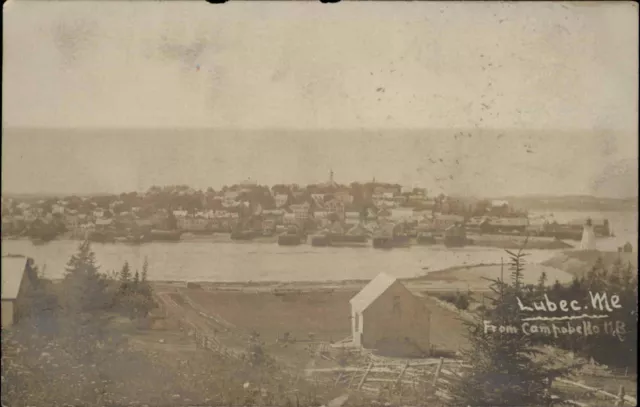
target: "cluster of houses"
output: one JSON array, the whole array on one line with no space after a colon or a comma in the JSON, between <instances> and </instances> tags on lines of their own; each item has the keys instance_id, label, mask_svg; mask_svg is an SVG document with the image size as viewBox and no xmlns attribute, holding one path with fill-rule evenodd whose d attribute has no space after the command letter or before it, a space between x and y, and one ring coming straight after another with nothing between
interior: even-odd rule
<instances>
[{"instance_id":1,"label":"cluster of houses","mask_svg":"<svg viewBox=\"0 0 640 407\"><path fill-rule=\"evenodd\" d=\"M154 230L182 233L230 233L235 229L249 230L265 235L273 235L294 225L309 231L331 228L337 224L346 229L357 225L372 230L389 223L415 230L443 231L449 228L463 226L468 230L489 233L580 234L583 221L572 224L542 223L529 219L526 213L514 211L505 200L485 201L478 214L478 204L441 195L430 197L425 189L403 187L397 184L369 183L355 187L336 184L331 173L328 182L304 187L293 185L279 185L269 189L249 180L217 192L209 189L205 192L183 187L171 191L169 202L158 203L163 192L162 188L154 187L144 194L137 194L133 205L124 201L126 194L105 199L70 197L54 201L20 202L2 197L2 236L29 236L28 231L45 230L49 234L63 234L70 238L104 235L123 238L127 236L141 235ZM608 224L595 221L596 234L608 234Z\"/></svg>"},{"instance_id":2,"label":"cluster of houses","mask_svg":"<svg viewBox=\"0 0 640 407\"><path fill-rule=\"evenodd\" d=\"M278 227L296 225L311 229L328 225L338 221L345 225L357 224L362 221L372 222L378 219L402 220L433 211L435 201L426 196L426 191L416 189L409 192L396 185L381 184L373 187L366 197L366 205L355 201L352 188L335 183L332 173L330 181L315 186L314 190L291 185L284 188L270 190L269 205L255 198L255 192L259 187L255 182L247 181L221 191L205 195L206 203L196 210L185 205L168 205L150 210L142 206L131 206L121 210L124 201L115 195L108 203L95 201L92 197L74 198L79 204L70 198L59 199L52 203L44 200L15 202L12 198L2 198L2 236L20 236L36 224L64 232L67 238L84 238L95 233L121 234L142 232L150 230L173 230L196 233L219 232L230 232L239 225L269 234L276 233ZM195 196L199 191L187 189L179 191L180 195ZM422 208L415 214L412 208ZM158 193L151 190L145 195Z\"/></svg>"}]
</instances>

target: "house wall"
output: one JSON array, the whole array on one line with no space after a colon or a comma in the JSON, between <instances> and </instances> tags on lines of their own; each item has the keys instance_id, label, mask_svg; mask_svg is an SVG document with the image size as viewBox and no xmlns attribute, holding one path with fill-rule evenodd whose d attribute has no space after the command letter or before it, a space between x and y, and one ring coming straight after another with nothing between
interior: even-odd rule
<instances>
[{"instance_id":1,"label":"house wall","mask_svg":"<svg viewBox=\"0 0 640 407\"><path fill-rule=\"evenodd\" d=\"M1 325L3 329L12 326L14 321L14 300L1 300Z\"/></svg>"},{"instance_id":2,"label":"house wall","mask_svg":"<svg viewBox=\"0 0 640 407\"><path fill-rule=\"evenodd\" d=\"M362 314L358 313L352 308L351 312L352 338L354 344L358 346L362 346L361 340L362 326Z\"/></svg>"},{"instance_id":3,"label":"house wall","mask_svg":"<svg viewBox=\"0 0 640 407\"><path fill-rule=\"evenodd\" d=\"M23 317L30 312L32 297L31 295L33 288L31 280L27 274L26 266L23 273L17 297L13 302L13 323L15 323Z\"/></svg>"},{"instance_id":4,"label":"house wall","mask_svg":"<svg viewBox=\"0 0 640 407\"><path fill-rule=\"evenodd\" d=\"M390 350L399 355L406 355L420 353L428 353L430 348L430 312L422 302L400 283L396 281L362 313L360 320L362 334L361 345L366 348L377 349L384 351ZM356 338L354 334L354 341L358 343Z\"/></svg>"}]
</instances>

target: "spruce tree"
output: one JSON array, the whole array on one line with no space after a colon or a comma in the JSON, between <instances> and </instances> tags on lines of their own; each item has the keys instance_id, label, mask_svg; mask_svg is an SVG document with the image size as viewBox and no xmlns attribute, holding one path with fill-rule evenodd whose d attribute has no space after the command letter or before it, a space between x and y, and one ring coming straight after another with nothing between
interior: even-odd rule
<instances>
[{"instance_id":1,"label":"spruce tree","mask_svg":"<svg viewBox=\"0 0 640 407\"><path fill-rule=\"evenodd\" d=\"M138 287L139 289L140 281L140 276L138 271L137 269L134 275L133 282L134 283L132 283L134 291L137 291Z\"/></svg>"},{"instance_id":2,"label":"spruce tree","mask_svg":"<svg viewBox=\"0 0 640 407\"><path fill-rule=\"evenodd\" d=\"M130 269L128 262L125 261L120 273L119 276L121 283L126 283L130 282L131 278L131 274Z\"/></svg>"},{"instance_id":3,"label":"spruce tree","mask_svg":"<svg viewBox=\"0 0 640 407\"><path fill-rule=\"evenodd\" d=\"M141 299L142 303L140 309L144 316L145 316L155 307L155 303L153 299L153 295L152 291L151 286L148 280L148 259L145 257L138 291L141 295Z\"/></svg>"},{"instance_id":4,"label":"spruce tree","mask_svg":"<svg viewBox=\"0 0 640 407\"><path fill-rule=\"evenodd\" d=\"M99 267L95 259L95 255L91 249L89 241L88 240L81 243L76 254L72 255L67 264L63 284L64 295L62 297L64 300L63 308L70 314L87 312L92 312L104 309L108 304L108 299L106 293L107 282L103 275L99 272Z\"/></svg>"},{"instance_id":5,"label":"spruce tree","mask_svg":"<svg viewBox=\"0 0 640 407\"><path fill-rule=\"evenodd\" d=\"M149 293L149 295L151 291L150 286L148 280L148 259L146 256L143 264L141 277L140 288L142 293Z\"/></svg>"},{"instance_id":6,"label":"spruce tree","mask_svg":"<svg viewBox=\"0 0 640 407\"><path fill-rule=\"evenodd\" d=\"M538 279L537 291L539 294L544 292L546 287L547 277L547 276L546 272L543 271L540 276L539 281Z\"/></svg>"},{"instance_id":7,"label":"spruce tree","mask_svg":"<svg viewBox=\"0 0 640 407\"><path fill-rule=\"evenodd\" d=\"M130 268L128 262L125 261L125 262L119 274L120 288L120 289L123 294L127 293L130 287L131 275Z\"/></svg>"},{"instance_id":8,"label":"spruce tree","mask_svg":"<svg viewBox=\"0 0 640 407\"><path fill-rule=\"evenodd\" d=\"M453 381L448 390L452 399L451 404L457 406L542 406L548 404L548 387L552 378L563 372L558 369L551 369L536 360L537 353L533 337L524 334L520 328L522 320L516 297L521 295L524 255L521 249L518 253L508 252L511 259L511 285L499 279L492 280L491 288L496 298L489 298L490 304L484 319L495 326L512 326L517 328L517 333L485 330L483 321L467 322L469 347L462 350L463 366L459 380Z\"/></svg>"}]
</instances>

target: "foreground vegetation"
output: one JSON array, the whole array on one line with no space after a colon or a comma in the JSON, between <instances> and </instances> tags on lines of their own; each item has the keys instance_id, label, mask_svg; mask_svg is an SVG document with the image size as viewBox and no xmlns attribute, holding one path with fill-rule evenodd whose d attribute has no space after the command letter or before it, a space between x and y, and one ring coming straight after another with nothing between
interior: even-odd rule
<instances>
[{"instance_id":1,"label":"foreground vegetation","mask_svg":"<svg viewBox=\"0 0 640 407\"><path fill-rule=\"evenodd\" d=\"M517 253L508 252L511 257L511 276L509 284L502 280L492 280L491 288L494 294L487 307L480 310L481 318L467 323L470 346L463 351L464 367L460 373L460 380L452 383L449 389L452 405L493 406L507 406L520 405L543 406L552 405L551 389L555 379L571 373L581 363L549 359L542 354L541 349L546 345L572 351L581 356L602 363L636 369L637 341L637 270L633 270L630 264L614 263L611 268L606 268L601 261L597 262L589 273L582 277L576 277L571 285L565 286L557 282L549 290L546 281L546 275L542 274L538 285L522 284L525 254L521 251ZM548 317L567 316L567 311L549 306L549 297L558 302L562 300L586 305L593 292L606 293L618 296L620 308L609 308L591 313L605 314L607 318L625 324L624 334L604 334L591 336L571 335L536 335L523 331L492 331L486 329L485 320L497 327L519 327L533 315L526 313L521 304L538 302L537 315ZM458 293L445 299L461 309L468 309L468 295ZM546 304L546 309L542 309L542 304Z\"/></svg>"},{"instance_id":2,"label":"foreground vegetation","mask_svg":"<svg viewBox=\"0 0 640 407\"><path fill-rule=\"evenodd\" d=\"M261 352L258 343L247 343L247 357L240 360L221 356L205 350L168 355L162 351L140 351L131 347L126 336L116 326L115 321L124 318L139 326L143 325L153 307L151 288L146 281L146 267L141 276L132 275L126 263L118 276L109 276L100 272L88 242L84 242L69 262L65 279L57 286L40 278L31 296L31 306L27 314L17 325L2 333L2 404L9 406L42 406L167 405L295 405L306 406L319 405L331 395L282 369L274 360Z\"/></svg>"},{"instance_id":3,"label":"foreground vegetation","mask_svg":"<svg viewBox=\"0 0 640 407\"><path fill-rule=\"evenodd\" d=\"M69 261L64 280L57 285L39 278L31 294L27 314L15 327L2 333L2 404L9 406L77 406L136 405L319 406L345 392L333 384L301 377L275 360L256 334L248 340L244 357L234 358L203 350L168 350L162 347L132 348L129 333L149 327L155 304L151 286L146 279L148 268L146 261L141 273L132 271L126 262L118 274L108 275L100 272L89 243L85 241ZM551 402L552 385L557 378L570 373L573 363L541 357L540 349L545 346L570 350L581 356L612 365L635 369L637 326L637 273L630 266L617 263L609 267L597 262L590 272L566 287L558 283L549 287L543 274L537 285L523 283L524 253L511 253L511 281L492 280L493 297L488 299L485 307L471 311L482 317L477 321L467 323L467 338L470 345L462 353L463 365L458 379L445 386L450 399L447 404L453 406L549 406ZM487 333L483 328L483 319L498 325L519 325L525 316L518 304L518 299L525 302L544 301L545 297L585 302L589 292L594 290L619 295L622 308L611 310L609 317L627 322L629 328L624 341L610 334L582 339L572 336L548 337L506 333ZM387 405L438 406L446 402L436 400L433 394L403 393L391 389L376 396L361 393L351 394L345 406ZM468 309L473 299L470 293L456 293L441 297L461 309ZM132 327L128 332L118 327L123 319Z\"/></svg>"}]
</instances>

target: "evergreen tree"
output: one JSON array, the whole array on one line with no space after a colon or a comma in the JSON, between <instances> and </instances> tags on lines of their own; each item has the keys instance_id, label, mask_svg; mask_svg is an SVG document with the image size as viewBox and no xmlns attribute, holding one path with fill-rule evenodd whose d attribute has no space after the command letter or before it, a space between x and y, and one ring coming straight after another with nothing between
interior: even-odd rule
<instances>
[{"instance_id":1,"label":"evergreen tree","mask_svg":"<svg viewBox=\"0 0 640 407\"><path fill-rule=\"evenodd\" d=\"M148 280L148 259L145 257L140 281L138 291L139 295L138 302L138 313L142 316L146 316L156 306L155 302L153 298L153 293L150 284Z\"/></svg>"},{"instance_id":2,"label":"evergreen tree","mask_svg":"<svg viewBox=\"0 0 640 407\"><path fill-rule=\"evenodd\" d=\"M151 295L151 289L150 285L148 281L148 259L146 256L143 264L140 285L140 291L144 294Z\"/></svg>"},{"instance_id":3,"label":"evergreen tree","mask_svg":"<svg viewBox=\"0 0 640 407\"><path fill-rule=\"evenodd\" d=\"M119 276L121 284L122 283L126 283L130 282L131 278L131 274L129 265L127 261L126 260L121 270Z\"/></svg>"},{"instance_id":4,"label":"evergreen tree","mask_svg":"<svg viewBox=\"0 0 640 407\"><path fill-rule=\"evenodd\" d=\"M89 241L83 241L78 248L78 252L71 257L66 266L65 276L63 281L64 301L64 308L67 312L72 313L94 312L105 308L109 302L106 292L107 282L105 278L99 271L99 267L95 259L95 255L91 249Z\"/></svg>"},{"instance_id":5,"label":"evergreen tree","mask_svg":"<svg viewBox=\"0 0 640 407\"><path fill-rule=\"evenodd\" d=\"M130 268L128 262L125 261L125 262L119 274L120 288L121 292L125 293L129 290L130 286L131 279L131 275Z\"/></svg>"},{"instance_id":6,"label":"evergreen tree","mask_svg":"<svg viewBox=\"0 0 640 407\"><path fill-rule=\"evenodd\" d=\"M532 337L523 334L519 328L522 320L516 298L521 295L522 276L524 255L521 251L517 253L508 252L511 259L511 285L501 280L492 280L491 288L497 298L490 299L490 306L485 317L494 326L514 326L518 328L518 333L505 333L485 331L483 321L467 322L470 347L462 351L465 367L462 371L459 379L448 386L453 405L474 406L522 406L526 405L539 406L548 404L548 388L553 377L560 374L561 370L551 369L535 359L538 353L535 349Z\"/></svg>"},{"instance_id":7,"label":"evergreen tree","mask_svg":"<svg viewBox=\"0 0 640 407\"><path fill-rule=\"evenodd\" d=\"M538 293L542 293L545 291L547 279L548 279L547 276L546 272L543 271L540 276L539 281L538 279L537 291Z\"/></svg>"},{"instance_id":8,"label":"evergreen tree","mask_svg":"<svg viewBox=\"0 0 640 407\"><path fill-rule=\"evenodd\" d=\"M137 269L134 275L133 282L134 283L132 283L134 291L137 291L138 287L139 289L140 281L140 276L138 271Z\"/></svg>"}]
</instances>

